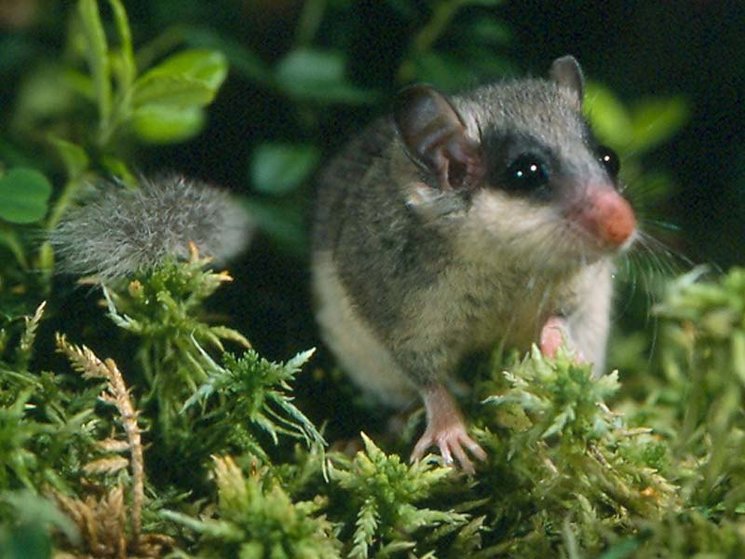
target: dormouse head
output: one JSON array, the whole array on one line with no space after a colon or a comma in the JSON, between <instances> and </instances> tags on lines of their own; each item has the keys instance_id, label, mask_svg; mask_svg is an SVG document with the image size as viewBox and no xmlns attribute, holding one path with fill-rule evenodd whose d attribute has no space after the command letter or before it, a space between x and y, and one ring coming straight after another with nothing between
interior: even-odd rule
<instances>
[{"instance_id":1,"label":"dormouse head","mask_svg":"<svg viewBox=\"0 0 745 559\"><path fill-rule=\"evenodd\" d=\"M479 88L469 93L449 98L429 86L416 85L403 90L398 98L394 113L394 121L401 142L409 158L419 170L418 192L411 205L425 211L428 203L450 197L462 199L461 228L468 242L497 246L502 250L534 256L549 265L569 260L589 262L618 251L629 245L635 234L636 223L633 211L618 189L619 159L612 150L598 144L582 114L584 80L580 66L572 56L566 56L553 61L548 80L522 79Z\"/></svg>"}]
</instances>

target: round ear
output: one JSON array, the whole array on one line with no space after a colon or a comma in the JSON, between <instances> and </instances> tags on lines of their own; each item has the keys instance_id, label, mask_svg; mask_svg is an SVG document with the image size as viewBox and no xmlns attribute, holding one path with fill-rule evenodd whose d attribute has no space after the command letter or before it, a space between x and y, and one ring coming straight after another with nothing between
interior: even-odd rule
<instances>
[{"instance_id":1,"label":"round ear","mask_svg":"<svg viewBox=\"0 0 745 559\"><path fill-rule=\"evenodd\" d=\"M552 80L560 86L570 89L575 94L577 111L581 109L584 92L584 77L580 66L576 59L570 55L566 55L555 60L552 64L549 74Z\"/></svg>"},{"instance_id":2,"label":"round ear","mask_svg":"<svg viewBox=\"0 0 745 559\"><path fill-rule=\"evenodd\" d=\"M420 167L437 177L441 188L462 188L472 186L481 175L481 156L479 144L466 136L466 130L462 118L446 97L431 87L423 85L413 85L401 91L396 100L394 111L394 122L410 159Z\"/></svg>"}]
</instances>

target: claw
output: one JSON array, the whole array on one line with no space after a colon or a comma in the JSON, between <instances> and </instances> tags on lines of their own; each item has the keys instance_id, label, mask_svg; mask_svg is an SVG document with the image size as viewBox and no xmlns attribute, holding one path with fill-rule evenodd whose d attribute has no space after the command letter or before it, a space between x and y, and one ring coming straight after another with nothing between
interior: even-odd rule
<instances>
[{"instance_id":1,"label":"claw","mask_svg":"<svg viewBox=\"0 0 745 559\"><path fill-rule=\"evenodd\" d=\"M476 471L468 453L482 462L488 455L468 434L462 417L453 399L444 387L438 385L427 390L423 395L428 421L426 430L415 446L411 456L412 462L421 459L430 447L437 446L445 464L450 466L454 465L454 457L458 464L466 473L472 474Z\"/></svg>"}]
</instances>

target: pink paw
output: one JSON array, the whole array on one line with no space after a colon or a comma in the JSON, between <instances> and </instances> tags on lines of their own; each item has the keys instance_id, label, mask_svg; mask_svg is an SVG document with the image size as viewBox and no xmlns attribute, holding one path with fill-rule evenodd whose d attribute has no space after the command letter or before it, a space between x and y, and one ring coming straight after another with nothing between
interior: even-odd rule
<instances>
[{"instance_id":1,"label":"pink paw","mask_svg":"<svg viewBox=\"0 0 745 559\"><path fill-rule=\"evenodd\" d=\"M555 358L560 347L564 347L570 352L572 359L575 363L585 363L586 359L582 353L576 349L569 333L569 328L565 319L559 316L552 316L548 318L541 331L539 345L542 354L550 358Z\"/></svg>"},{"instance_id":2,"label":"pink paw","mask_svg":"<svg viewBox=\"0 0 745 559\"><path fill-rule=\"evenodd\" d=\"M446 465L453 465L455 459L464 471L470 474L475 472L474 466L466 451L470 452L475 457L480 460L485 460L487 456L485 451L468 435L463 418L453 398L442 384L434 384L425 388L421 393L425 405L427 417L427 426L424 433L415 446L411 456L412 461L421 459L430 447L436 446L440 452Z\"/></svg>"},{"instance_id":3,"label":"pink paw","mask_svg":"<svg viewBox=\"0 0 745 559\"><path fill-rule=\"evenodd\" d=\"M438 448L445 464L449 466L454 465L454 458L466 473L471 474L475 472L474 466L466 451L479 460L484 461L488 454L467 434L465 426L461 423L452 425L438 431L428 428L416 444L411 456L412 461L420 460L428 449L434 445Z\"/></svg>"},{"instance_id":4,"label":"pink paw","mask_svg":"<svg viewBox=\"0 0 745 559\"><path fill-rule=\"evenodd\" d=\"M557 316L551 316L546 322L541 330L540 339L540 349L543 355L552 358L556 356L558 350L564 343L566 336L566 324L564 320Z\"/></svg>"}]
</instances>

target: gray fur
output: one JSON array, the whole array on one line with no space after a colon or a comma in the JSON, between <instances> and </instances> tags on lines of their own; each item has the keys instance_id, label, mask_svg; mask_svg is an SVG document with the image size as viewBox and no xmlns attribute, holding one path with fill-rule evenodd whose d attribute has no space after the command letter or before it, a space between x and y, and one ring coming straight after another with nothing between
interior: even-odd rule
<instances>
[{"instance_id":1,"label":"gray fur","mask_svg":"<svg viewBox=\"0 0 745 559\"><path fill-rule=\"evenodd\" d=\"M481 144L486 166L484 182L471 189L446 189L408 157L391 119L382 119L350 143L321 176L313 244L313 275L319 322L326 342L358 383L391 404L403 404L413 391L444 383L466 353L501 343L524 350L537 340L548 316L565 316L569 327L567 336L581 354L595 363L596 371L602 371L610 314L612 254L590 242L561 212L561 206L577 202L587 184L606 184L612 189L611 181L591 150L592 137L581 113L581 71L564 61L552 73L564 76L556 81L526 79L486 86L451 99L465 125L469 139ZM503 190L498 182L503 163L526 144L547 152L553 173L552 194L543 200Z\"/></svg>"}]
</instances>

